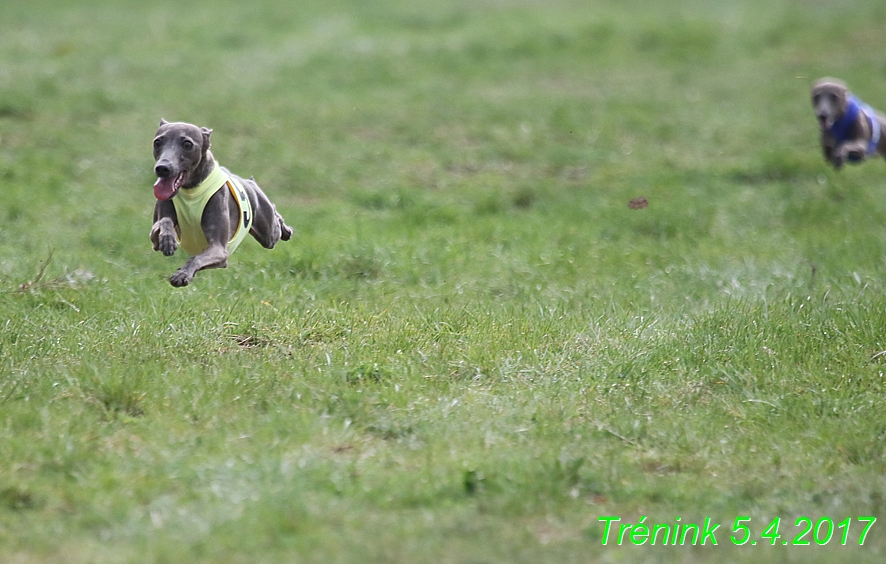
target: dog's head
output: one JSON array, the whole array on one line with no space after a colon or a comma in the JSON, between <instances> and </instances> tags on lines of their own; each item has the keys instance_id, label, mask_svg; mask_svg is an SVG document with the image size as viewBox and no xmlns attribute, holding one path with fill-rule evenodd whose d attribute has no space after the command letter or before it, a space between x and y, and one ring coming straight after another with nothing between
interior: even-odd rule
<instances>
[{"instance_id":1,"label":"dog's head","mask_svg":"<svg viewBox=\"0 0 886 564\"><path fill-rule=\"evenodd\" d=\"M171 123L161 119L159 128L153 140L153 155L156 160L154 170L158 179L154 187L155 196L159 200L168 200L177 194L180 188L189 188L197 185L201 179L195 176L195 172L206 162L210 143L211 129L180 122Z\"/></svg>"},{"instance_id":2,"label":"dog's head","mask_svg":"<svg viewBox=\"0 0 886 564\"><path fill-rule=\"evenodd\" d=\"M828 130L845 115L849 102L850 93L845 83L837 79L831 78L822 78L815 83L811 91L812 104L821 130Z\"/></svg>"}]
</instances>

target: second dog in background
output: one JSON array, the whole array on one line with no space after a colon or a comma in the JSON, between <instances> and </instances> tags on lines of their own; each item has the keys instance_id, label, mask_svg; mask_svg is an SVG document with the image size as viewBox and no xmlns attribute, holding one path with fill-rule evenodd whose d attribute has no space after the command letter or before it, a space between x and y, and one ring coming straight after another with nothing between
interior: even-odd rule
<instances>
[{"instance_id":1,"label":"second dog in background","mask_svg":"<svg viewBox=\"0 0 886 564\"><path fill-rule=\"evenodd\" d=\"M880 155L886 157L886 116L867 105L853 95L843 81L832 78L822 78L815 83L811 91L812 103L821 132L821 144L825 159L838 169L846 162L858 163L870 156Z\"/></svg>"}]
</instances>

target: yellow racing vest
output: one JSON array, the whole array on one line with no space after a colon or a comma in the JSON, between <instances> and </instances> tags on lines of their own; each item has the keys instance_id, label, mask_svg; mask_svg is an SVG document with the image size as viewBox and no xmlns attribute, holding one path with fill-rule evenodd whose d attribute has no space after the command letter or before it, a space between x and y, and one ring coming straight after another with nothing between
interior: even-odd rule
<instances>
[{"instance_id":1,"label":"yellow racing vest","mask_svg":"<svg viewBox=\"0 0 886 564\"><path fill-rule=\"evenodd\" d=\"M206 179L194 188L182 188L172 200L176 211L179 233L179 245L192 257L205 251L209 244L203 232L201 224L204 209L210 198L222 187L229 189L240 210L238 226L232 238L227 244L228 253L232 254L248 233L253 220L252 208L245 190L239 180L215 163L212 171Z\"/></svg>"}]
</instances>

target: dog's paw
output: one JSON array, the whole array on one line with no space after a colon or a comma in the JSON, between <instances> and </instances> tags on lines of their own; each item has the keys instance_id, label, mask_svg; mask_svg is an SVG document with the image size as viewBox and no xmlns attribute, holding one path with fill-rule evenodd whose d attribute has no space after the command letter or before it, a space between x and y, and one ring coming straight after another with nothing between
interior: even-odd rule
<instances>
[{"instance_id":1,"label":"dog's paw","mask_svg":"<svg viewBox=\"0 0 886 564\"><path fill-rule=\"evenodd\" d=\"M847 153L846 158L849 162L856 163L863 161L865 155L863 151L853 150Z\"/></svg>"},{"instance_id":2,"label":"dog's paw","mask_svg":"<svg viewBox=\"0 0 886 564\"><path fill-rule=\"evenodd\" d=\"M180 269L173 274L170 278L170 284L175 287L183 287L188 285L192 278L188 273Z\"/></svg>"},{"instance_id":3,"label":"dog's paw","mask_svg":"<svg viewBox=\"0 0 886 564\"><path fill-rule=\"evenodd\" d=\"M177 243L175 237L167 234L162 234L159 238L156 250L160 250L165 256L172 256L175 252L177 248Z\"/></svg>"},{"instance_id":4,"label":"dog's paw","mask_svg":"<svg viewBox=\"0 0 886 564\"><path fill-rule=\"evenodd\" d=\"M292 228L281 221L280 220L281 234L280 240L287 241L291 239L293 232Z\"/></svg>"}]
</instances>

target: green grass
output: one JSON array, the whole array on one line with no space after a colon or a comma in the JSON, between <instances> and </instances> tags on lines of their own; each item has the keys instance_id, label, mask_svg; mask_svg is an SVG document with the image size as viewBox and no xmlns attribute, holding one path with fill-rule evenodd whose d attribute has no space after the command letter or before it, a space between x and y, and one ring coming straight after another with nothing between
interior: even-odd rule
<instances>
[{"instance_id":1,"label":"green grass","mask_svg":"<svg viewBox=\"0 0 886 564\"><path fill-rule=\"evenodd\" d=\"M886 522L877 522L859 548L860 522L852 521L847 547L836 537L825 547L762 546L761 532L776 516L782 519L778 544L799 535L798 518L886 516L886 205L882 159L835 173L822 162L807 89L819 75L841 76L869 104L886 110L886 7L876 0L769 1L376 1L174 3L154 1L67 2L3 0L0 14L0 563L440 562L875 563L886 556ZM184 259L152 253L148 237L153 203L150 140L161 117L212 127L215 156L240 175L254 175L297 233L270 253L247 241L223 270L203 272L184 290L166 281ZM717 547L600 545L606 514L631 522L720 522ZM732 521L747 515L758 546L732 546ZM631 211L626 204L642 195L649 208Z\"/></svg>"}]
</instances>

